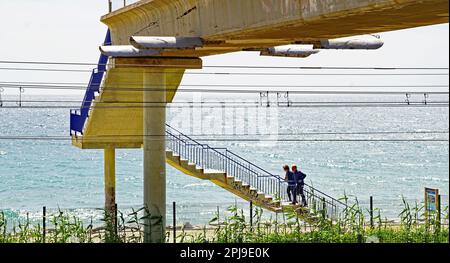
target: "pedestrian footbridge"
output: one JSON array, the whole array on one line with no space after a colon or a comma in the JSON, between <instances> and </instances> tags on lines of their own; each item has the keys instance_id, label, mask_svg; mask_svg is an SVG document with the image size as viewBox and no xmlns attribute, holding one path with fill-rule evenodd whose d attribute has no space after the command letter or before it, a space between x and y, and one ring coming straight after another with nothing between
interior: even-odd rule
<instances>
[{"instance_id":1,"label":"pedestrian footbridge","mask_svg":"<svg viewBox=\"0 0 450 263\"><path fill-rule=\"evenodd\" d=\"M111 31L101 49L102 53L98 66L93 72L81 109L71 112L71 133L74 145L82 149L103 149L105 156L105 211L114 213L115 195L115 149L144 148L144 204L151 215L162 218L162 228L155 228L150 218L145 227L144 242L164 242L166 218L166 162L188 175L210 181L240 197L272 211L280 212L292 207L287 204L286 182L280 176L272 174L226 149L215 148L192 139L166 124L166 105L172 101L186 69L202 69L202 57L239 51L262 50L282 45L309 43L316 44L328 39L417 27L448 22L448 0L329 0L325 1L307 0L244 0L141 0L136 3L106 15L101 19ZM303 219L312 220L311 209L326 211L331 218L344 204L308 185L305 190L309 201L309 209L296 209Z\"/></svg>"}]
</instances>

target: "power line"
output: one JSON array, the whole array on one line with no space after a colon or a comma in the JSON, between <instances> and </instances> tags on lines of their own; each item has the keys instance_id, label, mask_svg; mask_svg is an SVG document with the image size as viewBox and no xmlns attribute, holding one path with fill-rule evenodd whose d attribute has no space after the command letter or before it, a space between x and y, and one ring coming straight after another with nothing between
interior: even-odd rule
<instances>
[{"instance_id":1,"label":"power line","mask_svg":"<svg viewBox=\"0 0 450 263\"><path fill-rule=\"evenodd\" d=\"M66 65L85 66L95 66L99 64L95 63L77 62L65 62L45 61L18 61L6 60L2 60L1 62L0 60L0 64L24 64L43 65ZM100 64L103 65L108 65L106 64Z\"/></svg>"},{"instance_id":2,"label":"power line","mask_svg":"<svg viewBox=\"0 0 450 263\"><path fill-rule=\"evenodd\" d=\"M450 86L447 84L424 84L420 85L416 84L410 85L364 85L286 85L282 84L278 85L274 84L269 85L265 84L256 85L254 84L189 84L169 83L164 86L173 87L171 86L182 87L245 87L268 88L272 88L276 87L283 88L303 88L307 87L318 88L346 88L350 87L373 88L418 88L422 87L427 88L443 88ZM0 82L0 84L5 88L51 88L77 88L86 89L86 86L82 85L71 85L47 84L33 84L19 83L15 84L7 83ZM128 84L112 85L104 86L104 88L114 89L121 88L130 88L132 91L134 87L142 87L144 84L139 83L135 84ZM147 86L154 87L159 87L159 85L154 84L150 84ZM100 85L100 83L95 83L92 85ZM145 88L141 88L137 90L142 90ZM168 89L160 89L163 91Z\"/></svg>"},{"instance_id":3,"label":"power line","mask_svg":"<svg viewBox=\"0 0 450 263\"><path fill-rule=\"evenodd\" d=\"M197 134L185 135L191 137L197 137L201 136L205 137L210 136L275 136L273 135L280 136L296 136L319 135L379 135L402 134L448 134L450 131L371 131L366 132L312 132L290 133L265 133L267 134L262 133L252 134Z\"/></svg>"},{"instance_id":4,"label":"power line","mask_svg":"<svg viewBox=\"0 0 450 263\"><path fill-rule=\"evenodd\" d=\"M365 132L364 131L360 132L309 132L287 133L265 133L243 134L214 134L210 133L194 134L183 134L182 138L195 137L200 137L204 138L213 136L215 137L248 136L305 136L328 135L389 135L412 134L449 134L449 131L369 131ZM140 137L165 137L170 136L166 134L160 135L130 134L128 135L91 135L87 138L110 138L125 137L129 138ZM34 138L38 137L51 138L71 138L70 136L62 135L54 135L52 136L18 136L21 138ZM11 137L15 138L14 136Z\"/></svg>"},{"instance_id":5,"label":"power line","mask_svg":"<svg viewBox=\"0 0 450 263\"><path fill-rule=\"evenodd\" d=\"M247 105L233 105L229 106L223 105L185 105L181 106L173 105L131 106L83 106L79 107L78 105L68 106L27 106L23 105L19 106L4 106L0 107L0 109L74 109L74 108L78 109L82 108L91 109L99 108L97 109L131 109L154 108L232 108L236 109L257 108L327 108L393 108L402 107L406 108L425 107L441 107L449 107L449 103L429 103L425 104L424 103L408 104L405 103L401 104L340 104L334 105L330 104L316 105L312 104L306 105L299 104L289 105L291 106L283 105L273 105L269 106L261 105L245 106Z\"/></svg>"},{"instance_id":6,"label":"power line","mask_svg":"<svg viewBox=\"0 0 450 263\"><path fill-rule=\"evenodd\" d=\"M246 139L238 138L226 139L196 138L198 141L209 142L259 142L263 141L268 142L449 142L449 139L280 139L276 138L274 139L268 138L254 139ZM48 141L70 141L73 139L68 136L0 136L0 140L21 140L25 141L29 140ZM98 135L96 139L83 138L83 141L88 142L90 141L101 142L100 138L103 138ZM122 136L118 135L113 137L141 138L147 136ZM157 138L153 140L162 140ZM157 137L163 137L162 135Z\"/></svg>"},{"instance_id":7,"label":"power line","mask_svg":"<svg viewBox=\"0 0 450 263\"><path fill-rule=\"evenodd\" d=\"M17 104L28 103L40 103L44 104L49 103L59 104L64 103L75 103L79 104L86 103L93 103L101 105L110 104L132 104L145 105L166 104L181 105L185 104L190 105L207 105L220 107L228 104L232 105L236 104L241 105L256 105L267 106L268 102L254 101L189 101L184 102L182 101L174 101L154 102L132 101L97 101L93 100L91 101L69 100L8 100L1 100L5 103L13 103ZM317 104L321 105L325 105L329 104L334 105L344 104L346 105L361 104L365 105L367 104L371 105L384 104L407 104L407 101L288 101L269 101L269 107L270 106L293 106L297 104L313 105ZM427 104L448 104L450 101L427 101ZM410 101L409 104L425 104L422 100L422 102ZM52 105L56 107L61 105ZM39 105L30 105L33 106L41 106ZM41 107L47 106L45 104Z\"/></svg>"},{"instance_id":8,"label":"power line","mask_svg":"<svg viewBox=\"0 0 450 263\"><path fill-rule=\"evenodd\" d=\"M0 70L11 71L32 71L51 72L72 72L85 73L89 73L93 71L91 70L71 69L52 69L34 68L16 68L0 67ZM107 71L102 71L105 72Z\"/></svg>"},{"instance_id":9,"label":"power line","mask_svg":"<svg viewBox=\"0 0 450 263\"><path fill-rule=\"evenodd\" d=\"M200 107L209 108L250 108L286 107L290 108L301 107L398 107L402 106L417 107L430 106L441 107L449 105L449 101L433 100L429 100L429 93L421 94L425 96L423 101L415 101L408 99L404 101L293 101L289 99L275 100L267 100L267 97L260 98L260 101L237 101L233 100L217 101L213 100L209 101L177 101L173 102L167 101L158 102L130 101L104 101L56 100L30 100L14 99L2 100L2 108L7 109L23 108L48 109L71 108L89 109L94 108L158 108L162 107L175 108L195 108ZM77 103L77 105L68 105L68 103ZM14 103L14 105L8 105L5 103ZM23 105L27 103L32 105ZM47 105L51 103L56 105Z\"/></svg>"},{"instance_id":10,"label":"power line","mask_svg":"<svg viewBox=\"0 0 450 263\"><path fill-rule=\"evenodd\" d=\"M253 85L217 84L210 85L200 84L196 85L192 84L172 85L167 84L168 87L180 87L178 88L159 88L155 85L156 88L131 88L125 85L113 86L108 86L102 87L102 90L135 92L145 91L188 92L233 93L255 93L268 92L265 90L236 89L211 89L214 88L241 88L250 87L263 89L266 88L350 88L348 87L355 88L448 88L450 85L355 85L351 86L347 85ZM436 91L397 91L393 92L381 91L342 91L294 90L270 90L269 93L284 93L288 92L292 94L310 94L314 95L325 94L330 94L335 95L340 94L357 95L361 94L366 95L378 95L382 94L386 95L413 94L435 94L446 95L450 92ZM15 89L19 88L28 89L53 90L86 90L86 87L82 86L60 85L36 85L0 84L4 89ZM206 87L202 89L182 88L184 87ZM209 86L209 90L205 88Z\"/></svg>"},{"instance_id":11,"label":"power line","mask_svg":"<svg viewBox=\"0 0 450 263\"><path fill-rule=\"evenodd\" d=\"M282 85L284 84L278 85L274 84L270 85L264 84L260 85L250 84L182 84L177 83L173 84L166 84L166 86L195 87L263 87L285 87L289 88L298 87L315 87L325 88L329 87L338 88L359 87L366 88L370 87L377 88L393 87L396 88L401 87L399 88L411 87L415 88L420 87L436 87L440 88L445 87L449 87L449 84L426 84L420 85L416 84L412 85L398 85L400 84L392 85ZM84 83L70 82L9 82L1 81L0 83L3 87L16 88L33 88L37 87L64 88L79 88L86 89L88 85ZM129 82L127 83L122 83L119 85L112 85L104 86L104 88L132 88L137 87L139 88L143 86L143 83ZM92 83L91 85L99 86L103 83ZM150 85L151 86L158 86L156 85Z\"/></svg>"},{"instance_id":12,"label":"power line","mask_svg":"<svg viewBox=\"0 0 450 263\"><path fill-rule=\"evenodd\" d=\"M293 66L270 66L248 65L207 65L203 68L235 68L240 69L244 68L265 69L310 69L314 70L321 69L326 69L339 70L343 69L348 70L449 70L449 67L349 67L327 66L307 66L303 67ZM44 61L0 61L0 64L23 64L46 65L59 65L82 66L124 66L147 67L152 67L152 65L130 64L108 64L110 63L103 64L80 62L66 62Z\"/></svg>"},{"instance_id":13,"label":"power line","mask_svg":"<svg viewBox=\"0 0 450 263\"><path fill-rule=\"evenodd\" d=\"M235 75L246 76L244 75L253 76L448 76L450 73L294 73L256 72L197 72L187 71L183 74L188 75ZM63 72L86 73L90 73L94 70L78 69L67 69L45 68L30 68L4 67L0 67L0 70L11 71L32 71L55 72ZM142 73L131 71L125 71L121 70L121 73L142 74ZM100 70L99 72L107 72L107 70Z\"/></svg>"},{"instance_id":14,"label":"power line","mask_svg":"<svg viewBox=\"0 0 450 263\"><path fill-rule=\"evenodd\" d=\"M0 81L0 85L46 85L44 86L51 85L70 85L83 87L87 87L90 83L78 82L54 82L32 81ZM142 84L143 83L135 82L123 82L122 86L141 86ZM92 85L100 85L103 83L92 83ZM269 74L271 73L260 73L263 75ZM319 76L325 74L314 74ZM379 76L386 76L386 74L382 74ZM353 74L344 74L345 75L355 75ZM214 74L212 73L204 73L207 74ZM368 74L369 76L375 74ZM338 76L343 74L341 74L335 74L338 75ZM448 76L448 73L444 75ZM415 74L410 74L413 75L417 75ZM219 73L217 74L221 74L223 73ZM229 74L233 74L235 73L231 73ZM240 74L244 74L246 73L242 73ZM311 74L306 74L309 75Z\"/></svg>"},{"instance_id":15,"label":"power line","mask_svg":"<svg viewBox=\"0 0 450 263\"><path fill-rule=\"evenodd\" d=\"M302 67L294 66L252 66L230 65L221 66L219 65L212 65L203 67L207 68L230 68L243 69L247 68L258 69L290 69L313 70L449 70L449 67L347 67L327 66L329 67L323 66L315 66L317 67L311 66Z\"/></svg>"}]
</instances>

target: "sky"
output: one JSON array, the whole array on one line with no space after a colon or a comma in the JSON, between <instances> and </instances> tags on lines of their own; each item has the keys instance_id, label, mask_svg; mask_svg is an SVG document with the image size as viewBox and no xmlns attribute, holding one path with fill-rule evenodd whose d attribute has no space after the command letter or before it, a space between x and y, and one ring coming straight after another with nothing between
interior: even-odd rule
<instances>
[{"instance_id":1,"label":"sky","mask_svg":"<svg viewBox=\"0 0 450 263\"><path fill-rule=\"evenodd\" d=\"M101 16L107 12L107 0L80 0L74 1L62 0L0 0L0 60L74 62L97 62L99 54L98 47L104 38L106 26L99 21ZM204 58L204 65L248 65L281 66L341 66L396 67L449 67L449 24L438 25L391 32L381 34L385 44L383 48L375 51L336 51L328 50L305 59L289 58L260 57L257 52L241 52ZM213 77L186 76L183 83L188 84L198 83L233 84L257 83L290 85L301 83L310 85L331 84L353 85L373 83L399 83L448 84L448 77L412 77L407 79L368 79L329 77L325 78L297 77L276 78L272 77ZM89 73L58 73L0 70L0 82L24 82L28 81L47 82L67 82L86 83L89 79ZM25 90L26 94L44 94L49 93L57 95L70 94L82 95L83 91L49 91ZM16 94L18 90L7 90L4 94ZM121 1L115 0L115 9ZM8 66L0 63L0 68Z\"/></svg>"}]
</instances>

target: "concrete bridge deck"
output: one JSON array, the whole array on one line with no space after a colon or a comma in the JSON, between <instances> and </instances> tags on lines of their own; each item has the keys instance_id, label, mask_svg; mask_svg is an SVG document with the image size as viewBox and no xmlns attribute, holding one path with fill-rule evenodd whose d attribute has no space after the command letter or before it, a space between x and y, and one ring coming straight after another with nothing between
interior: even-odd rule
<instances>
[{"instance_id":1,"label":"concrete bridge deck","mask_svg":"<svg viewBox=\"0 0 450 263\"><path fill-rule=\"evenodd\" d=\"M144 0L136 3L103 16L101 20L109 27L112 33L112 41L114 45L128 45L130 36L190 36L201 37L205 40L206 46L194 50L168 51L164 52L161 56L186 56L197 57L243 50L247 48L268 47L298 42L326 39L396 30L442 23L448 23L449 5L448 0L293 0L149 0Z\"/></svg>"}]
</instances>

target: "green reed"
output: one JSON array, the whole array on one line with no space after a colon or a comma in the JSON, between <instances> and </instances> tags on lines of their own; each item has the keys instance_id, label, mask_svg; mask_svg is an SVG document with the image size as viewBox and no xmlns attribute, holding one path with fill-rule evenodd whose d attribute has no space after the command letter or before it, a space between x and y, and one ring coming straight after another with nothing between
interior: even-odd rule
<instances>
[{"instance_id":1,"label":"green reed","mask_svg":"<svg viewBox=\"0 0 450 263\"><path fill-rule=\"evenodd\" d=\"M242 211L235 206L229 207L230 216L223 219L222 224L215 230L214 237L206 242L231 243L284 243L289 242L304 243L346 243L369 242L398 243L448 243L448 225L441 225L437 213L430 212L425 219L424 206L417 203L412 207L402 198L404 208L399 214L400 222L396 224L391 223L387 218L383 218L380 209L374 209L373 227L369 224L368 219L364 213L357 198L351 203L348 195L341 198L347 205L339 217L333 221L326 217L325 211L316 208L312 216L318 219L313 222L302 222L294 209L288 209L282 216L282 221L271 219L262 222L261 217L255 216L253 228L246 222ZM445 207L443 215L444 222L448 222L448 207ZM256 216L263 211L257 209Z\"/></svg>"},{"instance_id":2,"label":"green reed","mask_svg":"<svg viewBox=\"0 0 450 263\"><path fill-rule=\"evenodd\" d=\"M311 220L303 220L297 215L306 211L287 209L284 213L272 215L268 220L263 220L263 209L255 208L251 226L245 212L236 205L230 206L227 210L228 217L219 217L218 211L208 224L216 226L214 231L208 231L206 227L197 231L187 231L183 226L176 238L181 243L346 243L369 242L396 243L449 243L448 225L449 215L449 207L445 207L441 215L434 212L425 212L425 206L416 202L412 206L402 197L403 210L399 213L399 222L393 223L383 216L380 209L374 209L373 226L369 221L357 198L345 195L341 199L347 206L334 221L327 217L327 211L319 205L315 205L308 213ZM92 218L87 226L77 216L72 213L59 210L54 214L48 216L48 224L45 234L45 241L49 243L140 243L144 241L144 227L147 226L152 229L162 227L162 218L151 215L147 209L142 208L126 214L117 210L117 218L112 218L105 212L103 227L94 228ZM33 223L27 214L26 219L14 220L8 220L4 213L0 211L0 243L44 243L44 232L42 225ZM169 242L170 233L166 232L166 241Z\"/></svg>"}]
</instances>

